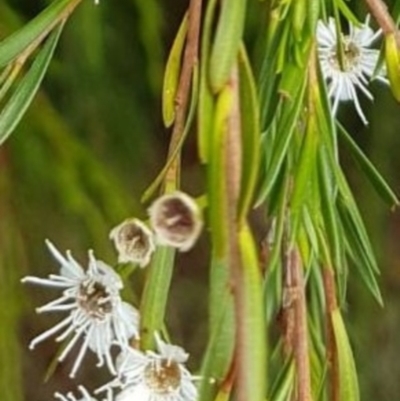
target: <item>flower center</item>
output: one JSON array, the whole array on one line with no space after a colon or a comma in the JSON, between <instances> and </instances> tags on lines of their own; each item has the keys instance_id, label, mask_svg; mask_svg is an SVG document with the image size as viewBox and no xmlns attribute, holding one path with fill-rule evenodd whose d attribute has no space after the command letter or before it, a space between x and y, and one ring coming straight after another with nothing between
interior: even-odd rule
<instances>
[{"instance_id":1,"label":"flower center","mask_svg":"<svg viewBox=\"0 0 400 401\"><path fill-rule=\"evenodd\" d=\"M344 66L345 70L349 70L350 69L359 63L360 53L359 47L353 42L348 39L350 38L345 38L344 41Z\"/></svg>"},{"instance_id":2,"label":"flower center","mask_svg":"<svg viewBox=\"0 0 400 401\"><path fill-rule=\"evenodd\" d=\"M336 46L332 47L331 52L329 59L330 63L336 68L345 72L349 72L359 64L360 56L360 50L358 46L346 36L344 36L342 42L343 40L343 64L341 67L340 65Z\"/></svg>"},{"instance_id":3,"label":"flower center","mask_svg":"<svg viewBox=\"0 0 400 401\"><path fill-rule=\"evenodd\" d=\"M95 281L90 280L87 282L83 283L80 285L78 298L77 298L79 306L91 317L100 320L104 318L108 314L112 311L112 304L108 293L105 286Z\"/></svg>"},{"instance_id":4,"label":"flower center","mask_svg":"<svg viewBox=\"0 0 400 401\"><path fill-rule=\"evenodd\" d=\"M180 235L186 235L191 233L193 226L193 219L192 214L188 207L179 199L171 199L165 204L163 212L165 219L165 223L168 228L174 233Z\"/></svg>"},{"instance_id":5,"label":"flower center","mask_svg":"<svg viewBox=\"0 0 400 401\"><path fill-rule=\"evenodd\" d=\"M145 254L149 247L149 241L143 230L139 227L134 224L129 224L124 227L121 231L119 238L120 242L124 244L127 250L131 252L135 252L141 254Z\"/></svg>"},{"instance_id":6,"label":"flower center","mask_svg":"<svg viewBox=\"0 0 400 401\"><path fill-rule=\"evenodd\" d=\"M181 373L178 364L174 361L163 359L160 361L154 361L148 364L145 369L144 374L145 382L149 389L155 393L161 395L165 395L169 394L173 392L179 387L181 380Z\"/></svg>"}]
</instances>

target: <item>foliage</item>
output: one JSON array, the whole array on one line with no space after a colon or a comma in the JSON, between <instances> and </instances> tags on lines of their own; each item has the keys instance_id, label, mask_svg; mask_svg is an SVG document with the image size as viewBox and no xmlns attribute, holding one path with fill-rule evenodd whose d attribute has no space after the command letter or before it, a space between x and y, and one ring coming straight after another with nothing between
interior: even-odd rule
<instances>
[{"instance_id":1,"label":"foliage","mask_svg":"<svg viewBox=\"0 0 400 401\"><path fill-rule=\"evenodd\" d=\"M198 242L202 279L209 278L207 286L194 283L194 301L182 306L190 295L177 284L186 278L178 269L183 259L196 260L196 250L183 257L169 247L158 247L145 274L131 265L114 265L124 279L128 298L141 308L141 348L154 349L154 331L161 331L171 338L178 336L177 310L185 311L191 319L181 331L201 332L205 338L194 347L195 365L203 379L198 386L200 400L309 401L360 401L357 357L346 324L349 278L364 285L380 306L384 304L377 280L380 273L371 239L342 161L342 154L351 156L379 196L391 209L399 205L398 197L357 141L351 126L332 106L332 77L327 77L322 66L318 27L331 18L337 32L366 27L347 1L331 0L254 2L242 0L227 2L193 0L185 3L179 20L154 0L110 2L103 0L96 6L87 0L55 0L27 22L11 5L0 4L1 35L0 48L0 152L1 180L0 271L4 282L12 283L0 292L3 304L14 297L1 330L0 363L13 366L0 382L8 400L21 401L21 350L17 337L10 336L23 309L16 283L22 273L35 268L31 262L42 258L42 237L55 236L70 247L100 249L103 258L114 260L107 237L111 227L133 214L141 217L153 198L180 188L192 194L203 211L209 244ZM399 99L399 34L392 17L379 7L380 1L364 1L383 32L383 45L374 74L386 71L394 97ZM350 49L340 33L333 50L338 70L343 73ZM148 133L160 130L161 123L171 133L166 161L162 164L160 138ZM172 37L167 39L171 50L164 63L162 30L167 25ZM55 378L53 349L40 368ZM28 380L26 393L34 400L43 396ZM207 323L201 312L191 311L196 307L209 310ZM394 2L392 16L396 19L400 2ZM35 322L27 317L29 330ZM174 301L174 291L182 297ZM67 65L77 68L73 74Z\"/></svg>"}]
</instances>

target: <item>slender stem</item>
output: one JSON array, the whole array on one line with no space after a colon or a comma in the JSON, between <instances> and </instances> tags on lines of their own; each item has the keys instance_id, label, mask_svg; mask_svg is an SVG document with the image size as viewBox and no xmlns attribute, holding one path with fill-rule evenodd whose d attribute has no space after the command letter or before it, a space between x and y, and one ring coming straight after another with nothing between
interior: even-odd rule
<instances>
[{"instance_id":1,"label":"slender stem","mask_svg":"<svg viewBox=\"0 0 400 401\"><path fill-rule=\"evenodd\" d=\"M339 388L340 390L338 360L335 340L331 317L332 312L337 309L336 290L333 270L329 268L324 268L323 273L323 280L325 293L326 311L326 324L327 346L327 357L330 375L330 396L331 401L339 401L340 399Z\"/></svg>"},{"instance_id":2,"label":"slender stem","mask_svg":"<svg viewBox=\"0 0 400 401\"><path fill-rule=\"evenodd\" d=\"M245 348L245 332L244 316L245 310L243 289L241 284L242 266L237 234L239 229L237 218L237 213L240 189L241 169L242 162L241 145L241 123L239 97L239 87L237 66L233 66L229 84L231 88L233 98L231 111L227 123L226 143L225 152L225 173L227 197L228 251L228 257L234 293L236 330L235 364L238 373L237 396L237 401L247 401L245 387L243 382L246 372L242 372L241 368L246 366L242 362L245 357L242 353Z\"/></svg>"},{"instance_id":3,"label":"slender stem","mask_svg":"<svg viewBox=\"0 0 400 401\"><path fill-rule=\"evenodd\" d=\"M291 260L291 254L288 248L288 231L286 226L285 228L283 237L284 251L282 255L283 263L283 286L282 305L280 313L279 320L283 334L283 351L286 358L292 355L294 346L295 311L296 289L294 286L292 275Z\"/></svg>"},{"instance_id":4,"label":"slender stem","mask_svg":"<svg viewBox=\"0 0 400 401\"><path fill-rule=\"evenodd\" d=\"M396 39L397 46L400 50L400 33L396 26L396 24L388 11L387 6L382 0L365 0L366 3L371 13L374 17L381 28L385 35L390 34L394 34Z\"/></svg>"},{"instance_id":5,"label":"slender stem","mask_svg":"<svg viewBox=\"0 0 400 401\"><path fill-rule=\"evenodd\" d=\"M297 249L291 249L288 256L289 270L292 279L295 292L295 296L293 300L294 304L295 319L294 336L293 344L294 346L294 355L296 364L297 380L297 401L312 401L311 390L311 380L308 341L307 318L305 290L305 285L303 277L303 269L299 253Z\"/></svg>"},{"instance_id":6,"label":"slender stem","mask_svg":"<svg viewBox=\"0 0 400 401\"><path fill-rule=\"evenodd\" d=\"M188 106L193 70L198 61L198 54L202 4L202 0L191 0L189 5L188 16L188 28L187 39L183 59L181 73L175 100L175 119L167 159L171 157L183 132L185 123ZM179 180L180 160L180 154L178 154L168 170L166 174L165 181L166 185L176 186Z\"/></svg>"}]
</instances>

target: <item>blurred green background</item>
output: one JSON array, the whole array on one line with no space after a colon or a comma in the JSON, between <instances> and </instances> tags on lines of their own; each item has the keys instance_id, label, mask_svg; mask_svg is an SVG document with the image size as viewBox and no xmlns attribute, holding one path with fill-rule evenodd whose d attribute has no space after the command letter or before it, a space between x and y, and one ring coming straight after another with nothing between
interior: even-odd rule
<instances>
[{"instance_id":1,"label":"blurred green background","mask_svg":"<svg viewBox=\"0 0 400 401\"><path fill-rule=\"evenodd\" d=\"M94 248L97 257L114 266L116 257L108 238L109 230L127 216L145 217L145 208L138 202L142 193L156 175L165 160L170 132L162 127L160 105L164 63L187 2L182 0L157 1L153 0L102 0L98 7L90 0L85 0L69 20L42 88L17 130L0 150L0 393L5 401L52 399L54 391L67 391L82 383L92 388L108 378L107 373L94 367L95 358L88 357L75 382L68 379L69 363L58 366L49 381L44 383L46 372L57 351L57 345L51 339L29 352L27 345L30 339L57 321L57 316L37 316L33 308L53 298L50 290L22 286L18 281L25 274L46 275L59 268L45 248L43 239L50 238L61 251L69 249L84 266L87 260L87 249ZM341 159L357 198L379 258L382 274L380 282L386 306L380 309L355 277L351 274L346 315L360 376L363 401L393 401L400 398L400 213L389 209L380 201L344 148ZM207 251L207 239L203 238L195 250L179 256L169 302L168 323L175 341L185 346L192 355L191 366L195 369L199 367L206 339ZM385 86L373 84L375 103L361 100L371 125L363 127L351 105L342 107L338 116L396 191L400 195L400 109ZM46 1L0 0L0 38L4 38L45 7ZM196 195L201 192L203 175L196 156L195 140L193 134L185 144L183 162L183 188ZM256 65L264 4L253 1L248 16L248 43ZM145 272L135 272L131 287L139 292ZM136 299L131 291L127 291L127 298Z\"/></svg>"}]
</instances>

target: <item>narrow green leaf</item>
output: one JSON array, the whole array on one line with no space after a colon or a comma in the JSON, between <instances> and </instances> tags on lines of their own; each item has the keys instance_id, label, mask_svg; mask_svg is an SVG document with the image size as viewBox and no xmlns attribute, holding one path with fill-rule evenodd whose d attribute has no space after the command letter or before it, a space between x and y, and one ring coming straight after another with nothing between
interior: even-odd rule
<instances>
[{"instance_id":1,"label":"narrow green leaf","mask_svg":"<svg viewBox=\"0 0 400 401\"><path fill-rule=\"evenodd\" d=\"M298 0L293 3L292 25L293 29L293 35L296 42L301 40L303 30L305 26L305 22L307 15L307 10L309 7L309 1L305 0Z\"/></svg>"},{"instance_id":2,"label":"narrow green leaf","mask_svg":"<svg viewBox=\"0 0 400 401\"><path fill-rule=\"evenodd\" d=\"M358 163L360 167L366 175L377 192L381 196L383 200L387 202L389 206L398 206L400 202L398 198L384 179L375 167L358 146L354 140L352 139L350 135L342 125L338 123L339 131L342 135L352 154Z\"/></svg>"},{"instance_id":3,"label":"narrow green leaf","mask_svg":"<svg viewBox=\"0 0 400 401\"><path fill-rule=\"evenodd\" d=\"M201 47L200 70L200 75L198 107L198 112L197 119L198 123L197 128L197 138L199 157L202 163L207 163L210 144L210 135L212 135L213 127L213 122L214 102L208 77L208 72L210 52L210 45L212 30L213 17L214 17L217 0L210 0L207 5L203 27L203 31Z\"/></svg>"},{"instance_id":4,"label":"narrow green leaf","mask_svg":"<svg viewBox=\"0 0 400 401\"><path fill-rule=\"evenodd\" d=\"M158 187L162 184L165 177L169 169L173 163L180 152L187 136L191 128L195 114L197 104L198 92L198 72L197 67L195 67L193 73L192 94L187 117L184 128L176 144L176 147L172 151L170 156L166 163L162 169L154 180L145 191L142 196L141 201L143 203L147 202L156 191Z\"/></svg>"},{"instance_id":5,"label":"narrow green leaf","mask_svg":"<svg viewBox=\"0 0 400 401\"><path fill-rule=\"evenodd\" d=\"M241 192L239 202L239 221L244 221L248 212L252 202L259 169L260 159L260 140L259 113L258 102L255 83L251 68L244 46L240 50L238 67L239 69L241 122L242 134L242 173Z\"/></svg>"},{"instance_id":6,"label":"narrow green leaf","mask_svg":"<svg viewBox=\"0 0 400 401\"><path fill-rule=\"evenodd\" d=\"M268 128L275 115L277 107L279 103L278 86L282 67L279 61L279 54L286 54L286 49L288 45L290 28L290 17L284 20L276 13L271 13L268 28L268 36L265 47L265 52L259 76L259 91L261 122L261 130L263 131Z\"/></svg>"},{"instance_id":7,"label":"narrow green leaf","mask_svg":"<svg viewBox=\"0 0 400 401\"><path fill-rule=\"evenodd\" d=\"M246 0L231 0L222 2L221 11L219 18L214 41L211 53L210 62L210 70L209 75L211 88L216 93L220 91L227 82L232 69L237 58L243 33L246 10Z\"/></svg>"},{"instance_id":8,"label":"narrow green leaf","mask_svg":"<svg viewBox=\"0 0 400 401\"><path fill-rule=\"evenodd\" d=\"M272 252L269 259L268 264L268 271L274 270L280 259L281 253L281 245L284 232L285 223L287 216L287 204L288 200L291 177L289 177L289 173L285 171L283 178L280 184L276 190L275 193L271 192L271 199L273 194L276 199L275 203L276 205L275 219L273 223L271 239L272 245ZM271 206L272 202L267 206ZM270 214L272 214L272 210L270 210Z\"/></svg>"},{"instance_id":9,"label":"narrow green leaf","mask_svg":"<svg viewBox=\"0 0 400 401\"><path fill-rule=\"evenodd\" d=\"M225 172L225 165L226 143L225 138L227 130L227 120L231 109L233 96L231 88L227 85L220 93L217 99L214 122L213 133L210 144L209 164L207 172L209 185L208 184L209 196L209 219L211 227L211 235L214 247L213 246L214 257L222 258L225 254L227 238L226 217L226 207L227 203L226 196L226 186L227 178L224 176Z\"/></svg>"},{"instance_id":10,"label":"narrow green leaf","mask_svg":"<svg viewBox=\"0 0 400 401\"><path fill-rule=\"evenodd\" d=\"M320 17L320 10L321 6L319 0L311 0L308 5L307 10L307 19L309 32L313 33L316 32L316 28L318 20Z\"/></svg>"},{"instance_id":11,"label":"narrow green leaf","mask_svg":"<svg viewBox=\"0 0 400 401\"><path fill-rule=\"evenodd\" d=\"M229 370L232 362L235 342L235 331L233 301L232 293L229 287L229 280L230 274L229 267L225 259L213 259L211 265L211 282L210 305L210 336L201 369L201 376L205 378L214 378L222 382ZM216 388L207 380L202 380L199 391L199 401L208 401L214 399Z\"/></svg>"},{"instance_id":12,"label":"narrow green leaf","mask_svg":"<svg viewBox=\"0 0 400 401\"><path fill-rule=\"evenodd\" d=\"M385 59L388 76L390 83L390 87L393 95L397 101L400 101L400 52L398 48L395 33L392 33L385 36Z\"/></svg>"},{"instance_id":13,"label":"narrow green leaf","mask_svg":"<svg viewBox=\"0 0 400 401\"><path fill-rule=\"evenodd\" d=\"M332 185L332 177L326 157L325 149L321 148L318 157L318 177L321 199L321 214L323 217L323 221L327 236L329 239L329 251L331 260L334 264L334 267L336 271L340 270L343 263L343 244L340 239L337 212L335 208L337 194Z\"/></svg>"},{"instance_id":14,"label":"narrow green leaf","mask_svg":"<svg viewBox=\"0 0 400 401\"><path fill-rule=\"evenodd\" d=\"M309 243L310 247L310 254L308 258L304 258L304 263L307 267L310 262L311 255L320 254L318 238L317 229L317 223L313 219L314 216L311 213L308 207L302 208L301 217L302 222L301 225L307 235L307 239Z\"/></svg>"},{"instance_id":15,"label":"narrow green leaf","mask_svg":"<svg viewBox=\"0 0 400 401\"><path fill-rule=\"evenodd\" d=\"M289 104L285 105L283 114L279 121L279 128L277 131L277 139L271 150L272 157L269 163L268 162L264 178L257 199L256 205L261 204L269 194L278 176L288 148L293 136L300 111L304 94L305 86L304 82L303 82L297 93L296 98L292 101L286 99ZM267 146L268 134L268 131L263 138L263 146ZM269 142L268 146L272 146Z\"/></svg>"},{"instance_id":16,"label":"narrow green leaf","mask_svg":"<svg viewBox=\"0 0 400 401\"><path fill-rule=\"evenodd\" d=\"M162 102L162 112L164 124L166 127L170 127L173 123L175 118L175 100L179 79L181 67L181 59L188 27L188 18L187 13L185 13L169 54L166 65L165 73L164 76Z\"/></svg>"},{"instance_id":17,"label":"narrow green leaf","mask_svg":"<svg viewBox=\"0 0 400 401\"><path fill-rule=\"evenodd\" d=\"M349 22L358 27L360 24L359 20L357 18L347 5L345 1L343 0L335 0L335 2L337 6L343 15Z\"/></svg>"},{"instance_id":18,"label":"narrow green leaf","mask_svg":"<svg viewBox=\"0 0 400 401\"><path fill-rule=\"evenodd\" d=\"M293 359L288 359L283 365L273 385L271 390L271 394L268 398L268 401L288 401L293 391L295 383L295 365Z\"/></svg>"},{"instance_id":19,"label":"narrow green leaf","mask_svg":"<svg viewBox=\"0 0 400 401\"><path fill-rule=\"evenodd\" d=\"M347 210L341 206L339 208L340 216L340 220L343 225L343 232L346 233L347 249L348 254L351 256L360 275L367 287L380 305L383 306L383 300L375 276L379 271L370 244L363 239L361 234L360 227L358 220L359 216L354 216L351 210Z\"/></svg>"},{"instance_id":20,"label":"narrow green leaf","mask_svg":"<svg viewBox=\"0 0 400 401\"><path fill-rule=\"evenodd\" d=\"M319 140L315 118L310 117L304 134L299 156L294 172L295 176L293 181L294 185L290 205L291 211L294 215L298 214L303 204L308 192L310 181L310 175L316 171L316 153Z\"/></svg>"},{"instance_id":21,"label":"narrow green leaf","mask_svg":"<svg viewBox=\"0 0 400 401\"><path fill-rule=\"evenodd\" d=\"M228 386L223 386L218 392L217 396L216 396L214 401L229 401L230 399L231 392L232 388L232 385Z\"/></svg>"},{"instance_id":22,"label":"narrow green leaf","mask_svg":"<svg viewBox=\"0 0 400 401\"><path fill-rule=\"evenodd\" d=\"M339 392L341 401L359 401L360 399L356 368L351 348L343 321L339 309L332 312L331 317L335 339L336 348L338 356L339 374L339 383L340 387Z\"/></svg>"},{"instance_id":23,"label":"narrow green leaf","mask_svg":"<svg viewBox=\"0 0 400 401\"><path fill-rule=\"evenodd\" d=\"M209 305L210 327L210 333L217 336L218 345L213 352L213 374L222 379L228 372L233 356L235 337L234 306L233 301L233 297L231 289L231 273L226 259L213 259L211 263L210 278L210 292Z\"/></svg>"},{"instance_id":24,"label":"narrow green leaf","mask_svg":"<svg viewBox=\"0 0 400 401\"><path fill-rule=\"evenodd\" d=\"M243 295L242 315L242 326L237 328L240 332L241 343L239 344L241 357L239 371L239 375L242 379L241 384L243 387L243 394L246 394L246 399L254 401L264 401L265 395L267 378L266 365L266 342L265 311L263 307L262 282L256 250L253 237L247 225L243 225L239 233L239 243L241 255L242 275L240 284L242 287L241 291Z\"/></svg>"},{"instance_id":25,"label":"narrow green leaf","mask_svg":"<svg viewBox=\"0 0 400 401\"><path fill-rule=\"evenodd\" d=\"M59 18L68 8L72 9L80 2L76 0L60 0L55 1L36 17L30 21L20 29L0 42L0 68L5 66L14 59L39 37L49 31L57 23Z\"/></svg>"},{"instance_id":26,"label":"narrow green leaf","mask_svg":"<svg viewBox=\"0 0 400 401\"><path fill-rule=\"evenodd\" d=\"M304 62L300 64L293 62L286 62L285 67L282 73L281 81L280 81L278 90L281 95L285 98L290 100L290 101L294 102L299 91L299 82L303 82L305 76L306 68L304 68Z\"/></svg>"},{"instance_id":27,"label":"narrow green leaf","mask_svg":"<svg viewBox=\"0 0 400 401\"><path fill-rule=\"evenodd\" d=\"M342 171L337 166L337 174L340 192L338 207L339 212L345 212L345 215L353 228L350 232L354 232L354 236L361 248L364 255L365 253L365 259L374 272L379 273L379 269L376 260L371 243L356 203Z\"/></svg>"},{"instance_id":28,"label":"narrow green leaf","mask_svg":"<svg viewBox=\"0 0 400 401\"><path fill-rule=\"evenodd\" d=\"M13 65L11 64L5 68L4 73L0 79L0 102L1 102L12 86L18 75L20 73L21 67L20 65Z\"/></svg>"},{"instance_id":29,"label":"narrow green leaf","mask_svg":"<svg viewBox=\"0 0 400 401\"><path fill-rule=\"evenodd\" d=\"M153 256L151 265L148 269L148 273L141 301L140 309L141 317L141 345L142 349L152 349L154 346L154 335L155 331L160 331L163 327L165 312L173 270L175 253L175 250L169 247L159 246Z\"/></svg>"},{"instance_id":30,"label":"narrow green leaf","mask_svg":"<svg viewBox=\"0 0 400 401\"><path fill-rule=\"evenodd\" d=\"M50 36L39 53L38 53L29 70L25 75L1 112L0 117L0 146L8 138L20 121L33 99L40 86L53 54L60 35L63 29L64 23L61 23Z\"/></svg>"}]
</instances>

